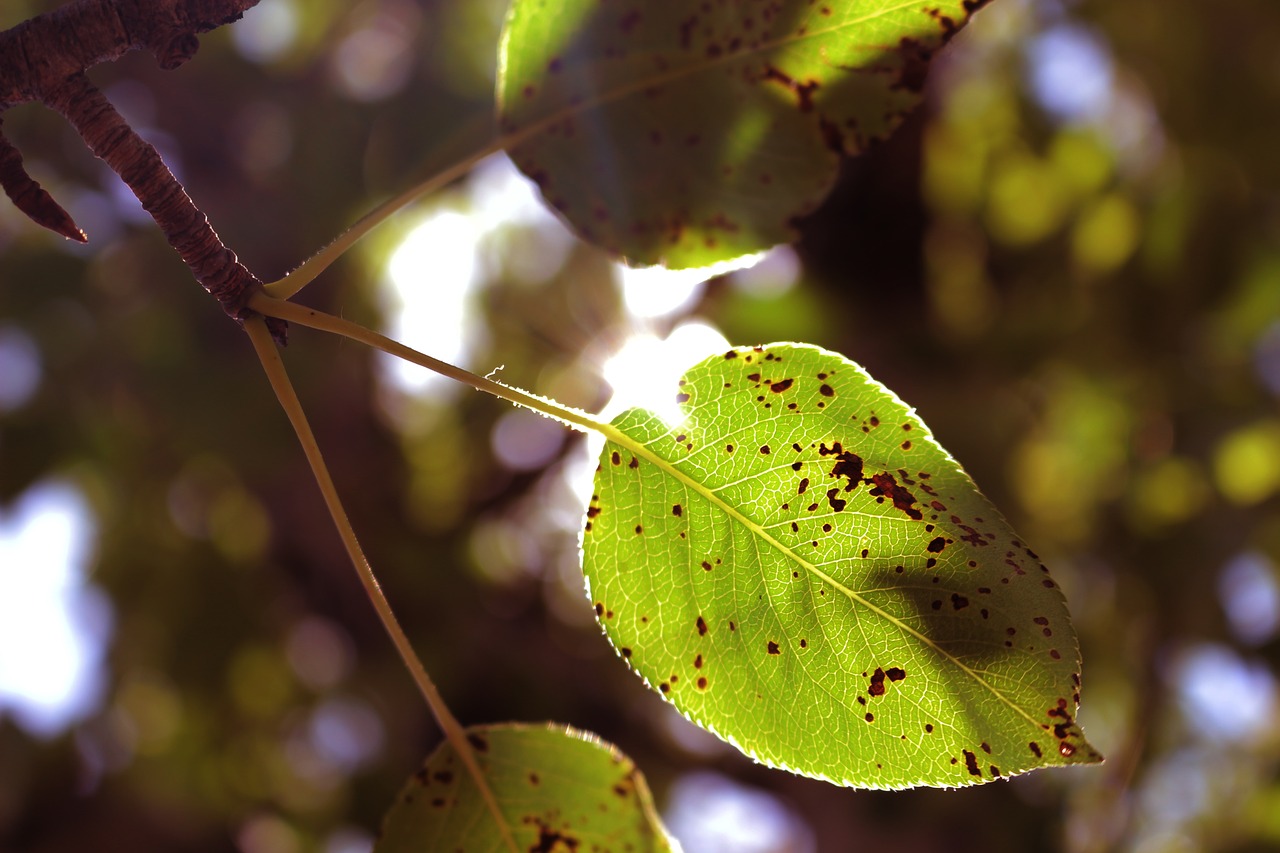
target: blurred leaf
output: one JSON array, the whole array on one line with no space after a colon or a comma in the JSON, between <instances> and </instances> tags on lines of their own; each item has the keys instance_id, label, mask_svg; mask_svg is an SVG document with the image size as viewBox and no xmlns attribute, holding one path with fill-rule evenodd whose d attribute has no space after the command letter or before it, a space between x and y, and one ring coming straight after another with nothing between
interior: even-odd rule
<instances>
[{"instance_id":1,"label":"blurred leaf","mask_svg":"<svg viewBox=\"0 0 1280 853\"><path fill-rule=\"evenodd\" d=\"M549 201L589 240L640 262L690 268L753 252L793 238L789 221L815 208L835 181L840 154L855 154L892 131L918 102L929 60L982 3L956 0L905 3L865 0L824 3L767 0L699 6L684 3L600 4L586 0L519 0L513 4L502 43L498 89L501 130L508 136L512 159L539 184Z\"/></svg>"},{"instance_id":2,"label":"blurred leaf","mask_svg":"<svg viewBox=\"0 0 1280 853\"><path fill-rule=\"evenodd\" d=\"M468 728L468 737L520 850L670 851L671 847L656 816L645 779L632 762L613 747L588 734L550 724L543 726L511 724ZM405 785L395 806L387 814L377 853L436 850L499 851L506 849L479 792L450 745L444 743Z\"/></svg>"},{"instance_id":3,"label":"blurred leaf","mask_svg":"<svg viewBox=\"0 0 1280 853\"><path fill-rule=\"evenodd\" d=\"M1216 451L1214 465L1218 488L1231 502L1242 505L1251 505L1261 502L1280 489L1280 423L1273 420L1267 420L1237 430L1223 439Z\"/></svg>"},{"instance_id":4,"label":"blurred leaf","mask_svg":"<svg viewBox=\"0 0 1280 853\"><path fill-rule=\"evenodd\" d=\"M763 763L850 786L886 788L972 784L1052 764L1088 763L1100 760L1073 721L1078 699L1078 650L1062 595L1045 568L908 408L851 361L818 348L780 344L734 350L693 367L675 390L685 419L669 426L651 412L633 409L619 416L601 458L584 541L584 565L598 617L624 658L682 712Z\"/></svg>"}]
</instances>

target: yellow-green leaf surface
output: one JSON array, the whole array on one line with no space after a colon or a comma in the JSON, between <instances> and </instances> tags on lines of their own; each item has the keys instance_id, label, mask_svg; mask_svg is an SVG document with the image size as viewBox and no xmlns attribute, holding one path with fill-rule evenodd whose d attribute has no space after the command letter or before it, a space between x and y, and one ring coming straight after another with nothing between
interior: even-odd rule
<instances>
[{"instance_id":1,"label":"yellow-green leaf surface","mask_svg":"<svg viewBox=\"0 0 1280 853\"><path fill-rule=\"evenodd\" d=\"M714 356L689 370L672 393L685 415L682 423L666 424L651 412L633 409L614 419L598 470L584 534L584 567L596 612L612 644L640 675L687 716L765 764L851 786L885 788L970 785L1044 766L1100 761L1075 723L1080 684L1078 647L1062 594L1040 561L903 403L844 356L802 345L778 344Z\"/></svg>"},{"instance_id":2,"label":"yellow-green leaf surface","mask_svg":"<svg viewBox=\"0 0 1280 853\"><path fill-rule=\"evenodd\" d=\"M512 724L470 727L466 734L520 851L630 851L636 853L672 850L656 815L646 783L634 764L614 747L592 736L563 726ZM446 742L429 757L423 767L408 782L385 819L376 853L422 853L426 851L465 851L469 853L506 853L507 848L479 790L452 748Z\"/></svg>"},{"instance_id":3,"label":"yellow-green leaf surface","mask_svg":"<svg viewBox=\"0 0 1280 853\"><path fill-rule=\"evenodd\" d=\"M856 154L892 131L919 100L929 60L987 0L748 0L701 2L686 0L514 0L502 43L498 89L500 125L514 162L541 187L544 195L587 239L637 261L679 267L702 266L791 240L790 220L815 208L836 178L840 154Z\"/></svg>"}]
</instances>

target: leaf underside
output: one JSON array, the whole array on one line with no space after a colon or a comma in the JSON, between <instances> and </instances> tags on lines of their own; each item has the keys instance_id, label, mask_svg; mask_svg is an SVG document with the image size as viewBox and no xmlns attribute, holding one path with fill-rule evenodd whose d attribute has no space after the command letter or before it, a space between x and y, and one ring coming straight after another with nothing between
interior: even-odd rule
<instances>
[{"instance_id":1,"label":"leaf underside","mask_svg":"<svg viewBox=\"0 0 1280 853\"><path fill-rule=\"evenodd\" d=\"M598 469L584 532L583 564L595 610L611 642L646 682L690 718L763 763L852 787L965 786L1041 767L1101 761L1073 720L1079 701L1079 653L1063 596L1046 569L909 408L852 362L837 354L797 344L731 350L696 365L673 390L685 418L669 426L651 412L631 409L614 420Z\"/></svg>"},{"instance_id":2,"label":"leaf underside","mask_svg":"<svg viewBox=\"0 0 1280 853\"><path fill-rule=\"evenodd\" d=\"M516 0L511 7L502 43L498 89L500 127L516 165L539 184L546 199L587 239L637 262L696 268L792 240L791 220L816 208L835 180L841 154L854 155L892 131L919 101L930 59L987 0L738 0L734 2L692 3L681 0Z\"/></svg>"},{"instance_id":3,"label":"leaf underside","mask_svg":"<svg viewBox=\"0 0 1280 853\"><path fill-rule=\"evenodd\" d=\"M637 853L670 851L671 847L656 815L645 780L632 762L613 747L588 734L552 724L542 725L509 724L467 728L467 735L486 778L520 850L633 851ZM507 848L476 786L450 745L442 744L403 788L396 803L387 814L376 853L454 851L506 853Z\"/></svg>"}]
</instances>

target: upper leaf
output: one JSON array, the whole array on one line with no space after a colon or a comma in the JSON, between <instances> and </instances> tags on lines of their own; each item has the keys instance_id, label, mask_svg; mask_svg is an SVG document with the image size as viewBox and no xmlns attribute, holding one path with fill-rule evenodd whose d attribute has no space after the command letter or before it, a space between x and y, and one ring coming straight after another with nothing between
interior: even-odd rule
<instances>
[{"instance_id":1,"label":"upper leaf","mask_svg":"<svg viewBox=\"0 0 1280 853\"><path fill-rule=\"evenodd\" d=\"M502 42L498 88L500 125L515 164L540 185L546 198L588 239L639 262L694 268L791 240L789 222L817 206L835 180L840 154L855 154L893 130L918 101L930 58L987 0L743 0L699 4L680 0L514 0Z\"/></svg>"},{"instance_id":2,"label":"upper leaf","mask_svg":"<svg viewBox=\"0 0 1280 853\"><path fill-rule=\"evenodd\" d=\"M633 851L637 853L665 853L672 849L657 818L645 780L630 760L613 747L590 735L560 726L511 724L466 729L483 773L520 850ZM435 851L503 851L507 849L476 785L449 744L444 742L406 784L395 804L386 816L376 853Z\"/></svg>"},{"instance_id":3,"label":"upper leaf","mask_svg":"<svg viewBox=\"0 0 1280 853\"><path fill-rule=\"evenodd\" d=\"M666 424L651 412L631 409L614 420L601 459L584 535L584 569L599 620L624 659L686 715L766 764L856 787L962 786L1053 764L1089 763L1101 760L1074 723L1080 681L1078 648L1062 595L1046 569L909 409L850 360L810 346L777 344L731 351L698 364L672 390L685 416L680 424Z\"/></svg>"}]
</instances>

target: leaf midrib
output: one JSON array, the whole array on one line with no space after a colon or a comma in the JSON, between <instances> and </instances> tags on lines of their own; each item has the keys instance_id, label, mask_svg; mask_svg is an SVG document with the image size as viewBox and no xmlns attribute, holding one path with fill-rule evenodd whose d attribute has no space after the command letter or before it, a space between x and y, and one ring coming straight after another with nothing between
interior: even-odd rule
<instances>
[{"instance_id":1,"label":"leaf midrib","mask_svg":"<svg viewBox=\"0 0 1280 853\"><path fill-rule=\"evenodd\" d=\"M802 34L792 34L734 52L728 52L717 57L698 61L651 76L575 104L571 104L517 131L502 136L503 147L510 150L560 121L655 87L662 86L685 77L702 73L713 68L751 56L770 52L782 47L829 35L846 28L861 25L903 10L925 5L928 0L912 0L853 20L849 20L818 30L809 30ZM497 110L499 117L505 114L506 88L504 80L497 88ZM504 54L509 49L504 38Z\"/></svg>"},{"instance_id":2,"label":"leaf midrib","mask_svg":"<svg viewBox=\"0 0 1280 853\"><path fill-rule=\"evenodd\" d=\"M937 644L927 636L837 581L818 567L804 559L775 538L763 527L723 500L717 493L682 470L673 463L650 450L643 442L634 439L613 425L600 423L595 426L606 439L645 459L705 498L762 540L811 574L823 580L855 603L863 606L895 627L914 638L955 666L1040 732L1041 724L1025 710L979 674Z\"/></svg>"}]
</instances>

